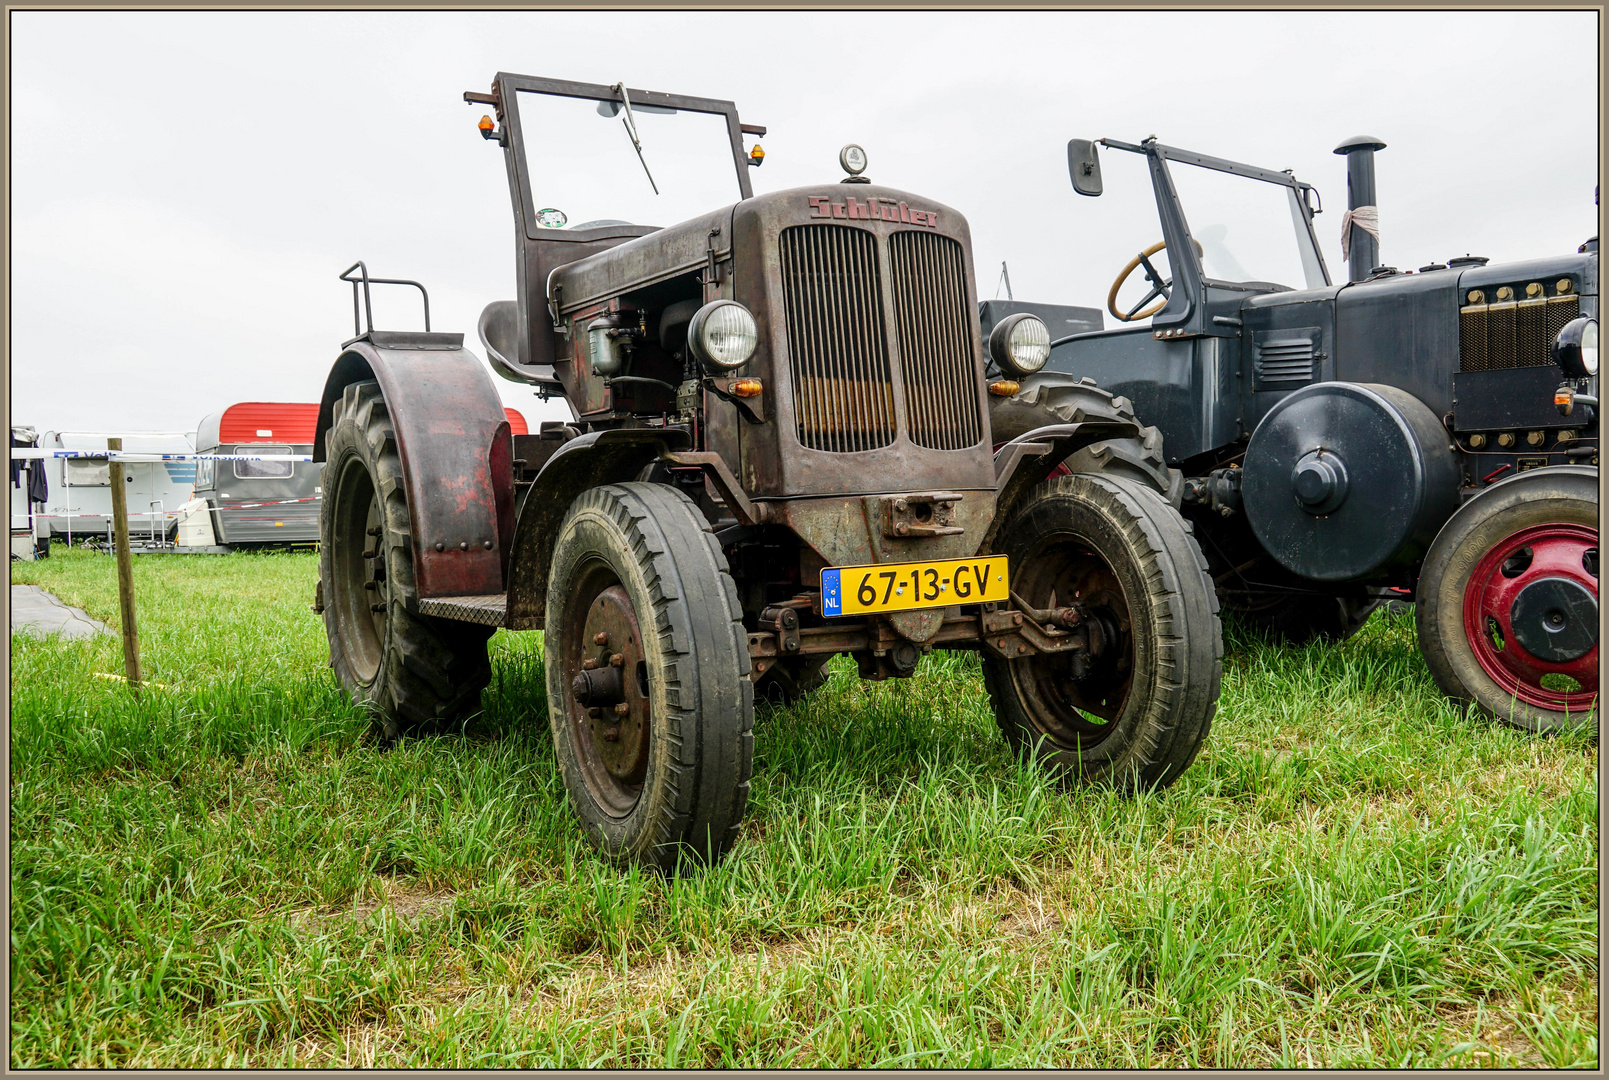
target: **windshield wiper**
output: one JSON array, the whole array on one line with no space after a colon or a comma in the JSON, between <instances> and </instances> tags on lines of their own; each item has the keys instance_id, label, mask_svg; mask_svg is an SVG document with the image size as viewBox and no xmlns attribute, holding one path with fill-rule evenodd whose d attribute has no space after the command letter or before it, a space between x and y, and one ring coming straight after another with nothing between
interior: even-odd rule
<instances>
[{"instance_id":1,"label":"windshield wiper","mask_svg":"<svg viewBox=\"0 0 1609 1080\"><path fill-rule=\"evenodd\" d=\"M624 107L624 113L622 120L646 174L656 195L660 194L645 160L635 125L632 108L624 83L616 83L612 88L619 91Z\"/></svg>"}]
</instances>

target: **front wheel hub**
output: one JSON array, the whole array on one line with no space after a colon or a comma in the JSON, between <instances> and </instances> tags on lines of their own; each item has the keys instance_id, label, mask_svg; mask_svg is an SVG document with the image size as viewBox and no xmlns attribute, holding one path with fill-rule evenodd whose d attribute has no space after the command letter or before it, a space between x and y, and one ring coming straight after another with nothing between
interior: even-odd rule
<instances>
[{"instance_id":1,"label":"front wheel hub","mask_svg":"<svg viewBox=\"0 0 1609 1080\"><path fill-rule=\"evenodd\" d=\"M1580 525L1561 523L1522 529L1490 548L1474 567L1466 590L1463 613L1466 636L1480 666L1505 692L1530 705L1545 709L1583 712L1593 707L1598 692L1597 575L1598 538L1596 530Z\"/></svg>"},{"instance_id":2,"label":"front wheel hub","mask_svg":"<svg viewBox=\"0 0 1609 1080\"><path fill-rule=\"evenodd\" d=\"M1560 663L1576 660L1586 655L1597 642L1598 608L1596 597L1580 583L1567 577L1541 577L1522 588L1510 609L1510 620L1517 643L1534 656L1549 662Z\"/></svg>"}]
</instances>

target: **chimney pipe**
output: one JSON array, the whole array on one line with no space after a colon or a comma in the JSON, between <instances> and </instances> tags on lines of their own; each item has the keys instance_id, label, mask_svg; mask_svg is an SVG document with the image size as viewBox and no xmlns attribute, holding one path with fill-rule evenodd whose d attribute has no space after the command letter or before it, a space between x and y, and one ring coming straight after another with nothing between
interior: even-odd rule
<instances>
[{"instance_id":1,"label":"chimney pipe","mask_svg":"<svg viewBox=\"0 0 1609 1080\"><path fill-rule=\"evenodd\" d=\"M1373 154L1386 146L1385 142L1370 136L1357 136L1343 142L1333 152L1338 155L1345 155L1347 160L1348 195L1349 213L1364 208L1374 211L1377 205ZM1357 281L1365 279L1374 267L1381 265L1378 240L1352 219L1345 227L1350 231L1349 246L1349 281Z\"/></svg>"}]
</instances>

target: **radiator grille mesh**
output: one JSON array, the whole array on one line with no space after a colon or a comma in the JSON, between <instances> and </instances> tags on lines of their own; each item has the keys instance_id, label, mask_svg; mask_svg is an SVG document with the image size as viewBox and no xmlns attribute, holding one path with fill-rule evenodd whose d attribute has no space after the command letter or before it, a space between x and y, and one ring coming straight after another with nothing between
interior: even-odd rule
<instances>
[{"instance_id":1,"label":"radiator grille mesh","mask_svg":"<svg viewBox=\"0 0 1609 1080\"><path fill-rule=\"evenodd\" d=\"M960 450L977 444L982 436L980 410L966 290L963 248L955 239L928 233L898 232L889 240L892 287L909 435L917 445L936 450Z\"/></svg>"},{"instance_id":2,"label":"radiator grille mesh","mask_svg":"<svg viewBox=\"0 0 1609 1080\"><path fill-rule=\"evenodd\" d=\"M1461 371L1479 371L1551 365L1551 345L1558 332L1579 313L1579 298L1574 294L1547 298L1468 305L1460 310L1460 331Z\"/></svg>"},{"instance_id":3,"label":"radiator grille mesh","mask_svg":"<svg viewBox=\"0 0 1609 1080\"><path fill-rule=\"evenodd\" d=\"M876 449L894 442L895 412L875 238L871 233L843 225L802 225L783 230L778 239L798 438L805 448L844 453Z\"/></svg>"}]
</instances>

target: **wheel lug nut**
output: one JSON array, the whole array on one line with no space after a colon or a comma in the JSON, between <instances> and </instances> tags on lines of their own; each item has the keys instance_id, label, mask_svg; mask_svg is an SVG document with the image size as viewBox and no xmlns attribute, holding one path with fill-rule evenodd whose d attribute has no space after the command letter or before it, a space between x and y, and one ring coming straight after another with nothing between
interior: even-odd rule
<instances>
[{"instance_id":1,"label":"wheel lug nut","mask_svg":"<svg viewBox=\"0 0 1609 1080\"><path fill-rule=\"evenodd\" d=\"M378 589L378 582L374 580L369 580L364 583L365 589L372 591Z\"/></svg>"},{"instance_id":2,"label":"wheel lug nut","mask_svg":"<svg viewBox=\"0 0 1609 1080\"><path fill-rule=\"evenodd\" d=\"M609 656L609 664L612 666L619 667L623 665L624 659L623 654L616 653Z\"/></svg>"},{"instance_id":3,"label":"wheel lug nut","mask_svg":"<svg viewBox=\"0 0 1609 1080\"><path fill-rule=\"evenodd\" d=\"M595 658L588 658L582 661L582 670L591 670L596 669L599 665L599 661Z\"/></svg>"},{"instance_id":4,"label":"wheel lug nut","mask_svg":"<svg viewBox=\"0 0 1609 1080\"><path fill-rule=\"evenodd\" d=\"M366 549L362 554L362 559L373 559L376 555L376 549Z\"/></svg>"},{"instance_id":5,"label":"wheel lug nut","mask_svg":"<svg viewBox=\"0 0 1609 1080\"><path fill-rule=\"evenodd\" d=\"M614 705L614 710L617 715L624 716L628 715L630 710L629 704L622 702Z\"/></svg>"},{"instance_id":6,"label":"wheel lug nut","mask_svg":"<svg viewBox=\"0 0 1609 1080\"><path fill-rule=\"evenodd\" d=\"M602 715L602 710L598 707L593 707L588 709L588 717L591 719L601 719Z\"/></svg>"},{"instance_id":7,"label":"wheel lug nut","mask_svg":"<svg viewBox=\"0 0 1609 1080\"><path fill-rule=\"evenodd\" d=\"M373 526L366 529L366 534L370 536L377 536L381 535L382 530L380 526Z\"/></svg>"},{"instance_id":8,"label":"wheel lug nut","mask_svg":"<svg viewBox=\"0 0 1609 1080\"><path fill-rule=\"evenodd\" d=\"M444 542L437 542L435 545L435 550L438 552L443 552L446 546Z\"/></svg>"},{"instance_id":9,"label":"wheel lug nut","mask_svg":"<svg viewBox=\"0 0 1609 1080\"><path fill-rule=\"evenodd\" d=\"M608 644L609 636L607 632L599 631L594 637L594 644L598 646L603 646Z\"/></svg>"},{"instance_id":10,"label":"wheel lug nut","mask_svg":"<svg viewBox=\"0 0 1609 1080\"><path fill-rule=\"evenodd\" d=\"M620 732L618 727L612 727L602 732L602 737L605 741L612 742L617 742L620 737Z\"/></svg>"},{"instance_id":11,"label":"wheel lug nut","mask_svg":"<svg viewBox=\"0 0 1609 1080\"><path fill-rule=\"evenodd\" d=\"M374 603L370 605L371 611L376 612L384 612L387 608L387 604L383 603Z\"/></svg>"}]
</instances>

